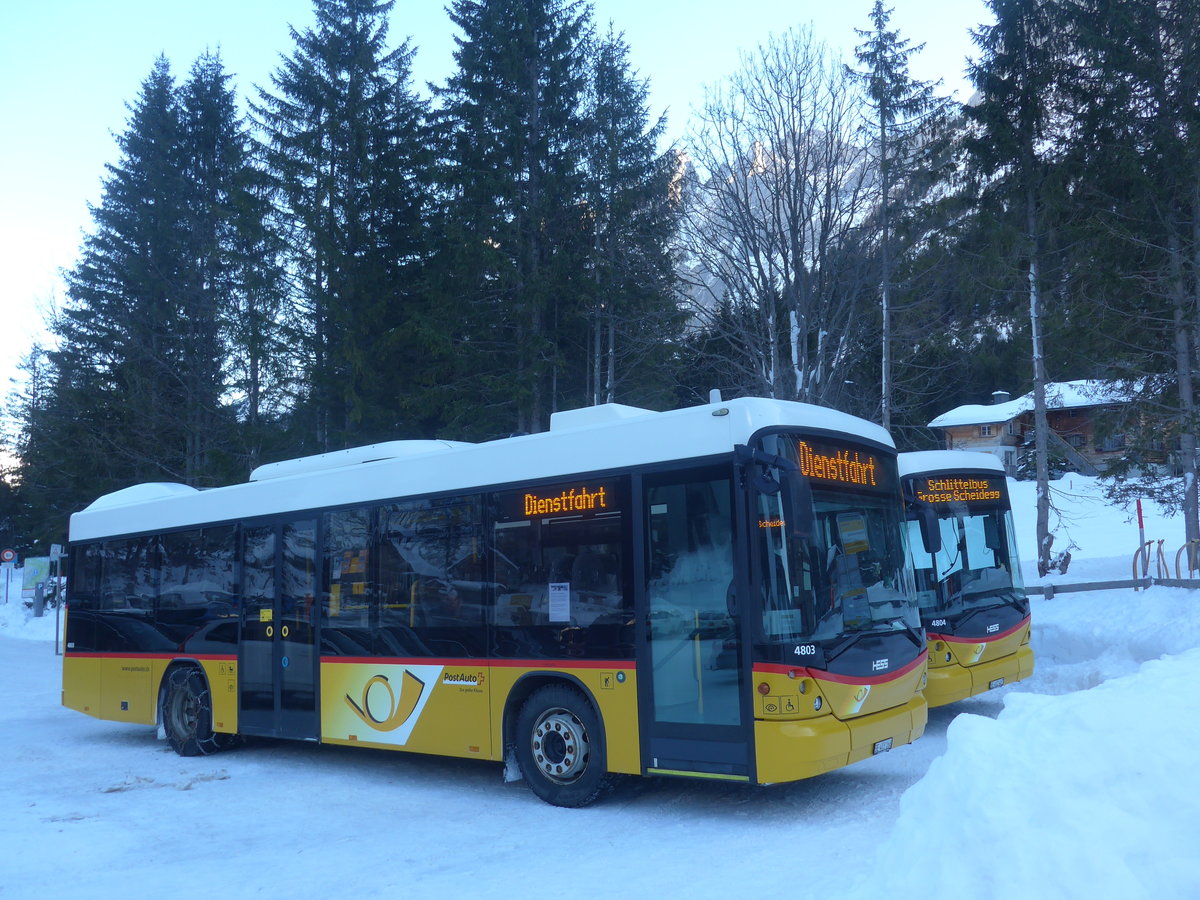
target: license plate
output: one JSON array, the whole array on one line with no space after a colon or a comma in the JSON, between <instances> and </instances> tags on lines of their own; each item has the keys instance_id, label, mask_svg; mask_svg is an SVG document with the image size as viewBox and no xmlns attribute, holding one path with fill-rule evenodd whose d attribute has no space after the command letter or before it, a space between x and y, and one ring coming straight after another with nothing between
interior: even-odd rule
<instances>
[{"instance_id":1,"label":"license plate","mask_svg":"<svg viewBox=\"0 0 1200 900\"><path fill-rule=\"evenodd\" d=\"M893 745L893 738L888 738L877 742L873 746L873 754L878 754L889 751Z\"/></svg>"},{"instance_id":2,"label":"license plate","mask_svg":"<svg viewBox=\"0 0 1200 900\"><path fill-rule=\"evenodd\" d=\"M1005 683L1005 679L1002 677L992 680L989 684L989 689L995 689L1001 686Z\"/></svg>"}]
</instances>

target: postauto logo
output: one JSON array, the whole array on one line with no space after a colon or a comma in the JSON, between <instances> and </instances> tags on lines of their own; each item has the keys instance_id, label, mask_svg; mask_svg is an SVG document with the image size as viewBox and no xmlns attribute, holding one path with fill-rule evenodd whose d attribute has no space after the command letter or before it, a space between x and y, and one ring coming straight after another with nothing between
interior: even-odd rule
<instances>
[{"instance_id":1,"label":"postauto logo","mask_svg":"<svg viewBox=\"0 0 1200 900\"><path fill-rule=\"evenodd\" d=\"M447 685L451 685L477 687L482 687L486 679L485 673L481 671L472 673L447 671L444 675L442 680L442 684Z\"/></svg>"}]
</instances>

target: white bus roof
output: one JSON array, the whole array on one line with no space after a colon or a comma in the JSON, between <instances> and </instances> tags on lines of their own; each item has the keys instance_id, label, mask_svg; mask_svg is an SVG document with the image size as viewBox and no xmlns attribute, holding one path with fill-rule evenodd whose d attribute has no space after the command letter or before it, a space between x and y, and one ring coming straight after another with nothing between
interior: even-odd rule
<instances>
[{"instance_id":1,"label":"white bus roof","mask_svg":"<svg viewBox=\"0 0 1200 900\"><path fill-rule=\"evenodd\" d=\"M912 475L939 472L949 472L978 470L995 471L1003 474L1005 470L1002 461L992 454L984 452L959 450L936 450L900 453L898 458L901 477Z\"/></svg>"},{"instance_id":2,"label":"white bus roof","mask_svg":"<svg viewBox=\"0 0 1200 900\"><path fill-rule=\"evenodd\" d=\"M796 402L743 398L661 413L611 404L553 414L548 432L474 444L439 441L398 441L258 467L248 483L203 490L176 484L143 484L105 495L71 517L70 534L73 541L181 528L195 525L384 500L389 498L463 490L561 477L727 453L761 429L776 426L826 430L894 447L889 434L877 425L838 411Z\"/></svg>"}]
</instances>

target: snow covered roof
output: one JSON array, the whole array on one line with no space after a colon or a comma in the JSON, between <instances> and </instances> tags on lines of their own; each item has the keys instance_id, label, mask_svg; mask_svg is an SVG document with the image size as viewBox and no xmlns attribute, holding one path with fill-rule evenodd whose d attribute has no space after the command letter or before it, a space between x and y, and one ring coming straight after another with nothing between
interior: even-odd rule
<instances>
[{"instance_id":1,"label":"snow covered roof","mask_svg":"<svg viewBox=\"0 0 1200 900\"><path fill-rule=\"evenodd\" d=\"M1127 398L1117 384L1096 380L1080 380L1060 383L1051 383L1046 386L1046 406L1051 409L1065 409L1101 406L1124 402ZM1016 399L998 404L960 406L938 416L927 425L931 428L943 428L956 426L1006 422L1034 409L1034 401L1032 392Z\"/></svg>"}]
</instances>

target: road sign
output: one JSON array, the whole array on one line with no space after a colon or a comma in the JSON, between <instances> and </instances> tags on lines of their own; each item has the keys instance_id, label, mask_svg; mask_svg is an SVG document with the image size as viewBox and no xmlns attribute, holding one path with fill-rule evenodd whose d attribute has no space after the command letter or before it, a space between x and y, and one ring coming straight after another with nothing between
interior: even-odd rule
<instances>
[{"instance_id":1,"label":"road sign","mask_svg":"<svg viewBox=\"0 0 1200 900\"><path fill-rule=\"evenodd\" d=\"M17 558L17 554L15 550L8 548L0 550L0 563L10 563L15 562Z\"/></svg>"}]
</instances>

